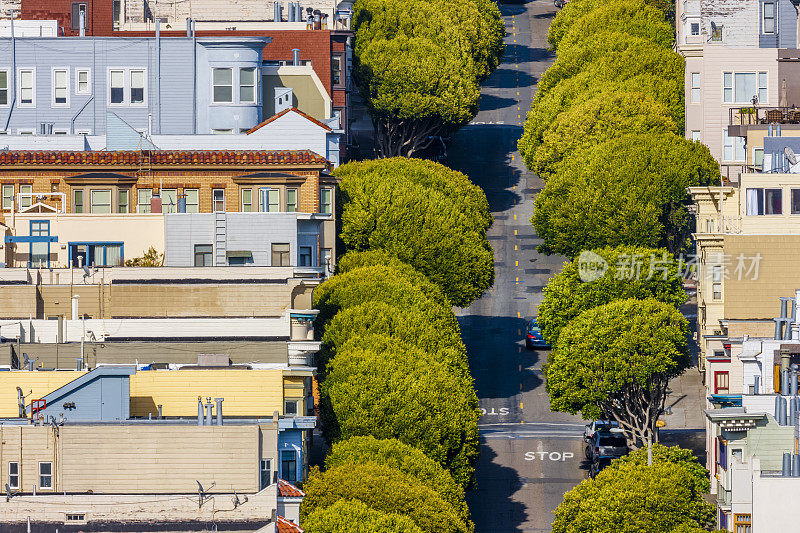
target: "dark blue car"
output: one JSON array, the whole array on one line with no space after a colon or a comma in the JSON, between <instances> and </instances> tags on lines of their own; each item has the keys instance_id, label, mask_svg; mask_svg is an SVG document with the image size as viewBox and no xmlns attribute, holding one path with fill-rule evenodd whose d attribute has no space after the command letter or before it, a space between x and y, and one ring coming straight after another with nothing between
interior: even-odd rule
<instances>
[{"instance_id":1,"label":"dark blue car","mask_svg":"<svg viewBox=\"0 0 800 533\"><path fill-rule=\"evenodd\" d=\"M526 336L526 345L527 349L544 348L550 348L549 343L545 340L535 318L528 322Z\"/></svg>"}]
</instances>

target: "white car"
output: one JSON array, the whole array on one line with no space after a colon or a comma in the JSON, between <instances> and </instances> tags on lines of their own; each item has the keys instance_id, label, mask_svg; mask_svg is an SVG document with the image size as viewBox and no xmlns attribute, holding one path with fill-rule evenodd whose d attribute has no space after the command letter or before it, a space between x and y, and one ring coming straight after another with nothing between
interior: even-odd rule
<instances>
[{"instance_id":1,"label":"white car","mask_svg":"<svg viewBox=\"0 0 800 533\"><path fill-rule=\"evenodd\" d=\"M616 421L596 420L586 425L584 432L584 440L588 442L598 432L622 432L622 431Z\"/></svg>"}]
</instances>

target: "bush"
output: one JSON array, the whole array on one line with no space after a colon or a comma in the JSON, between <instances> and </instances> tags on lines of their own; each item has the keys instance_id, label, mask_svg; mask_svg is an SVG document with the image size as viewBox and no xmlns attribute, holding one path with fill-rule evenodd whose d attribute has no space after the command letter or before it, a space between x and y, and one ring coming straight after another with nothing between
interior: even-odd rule
<instances>
[{"instance_id":1,"label":"bush","mask_svg":"<svg viewBox=\"0 0 800 533\"><path fill-rule=\"evenodd\" d=\"M424 533L409 517L394 513L386 513L378 510L372 509L362 502L357 500L340 500L330 506L316 510L306 517L303 523L303 532L308 533Z\"/></svg>"}]
</instances>

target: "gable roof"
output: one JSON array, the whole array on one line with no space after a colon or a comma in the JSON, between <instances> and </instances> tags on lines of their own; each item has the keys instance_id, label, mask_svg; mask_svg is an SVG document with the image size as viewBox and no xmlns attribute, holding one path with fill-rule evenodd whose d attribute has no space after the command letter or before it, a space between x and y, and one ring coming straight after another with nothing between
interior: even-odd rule
<instances>
[{"instance_id":1,"label":"gable roof","mask_svg":"<svg viewBox=\"0 0 800 533\"><path fill-rule=\"evenodd\" d=\"M45 165L49 164L98 165L114 165L137 166L141 164L145 154L149 155L151 165L252 165L264 164L287 165L315 165L326 166L330 163L323 157L309 150L272 150L268 151L250 150L212 150L194 151L172 150L140 151L136 150L120 151L61 151L16 150L12 151L0 151L0 165Z\"/></svg>"},{"instance_id":2,"label":"gable roof","mask_svg":"<svg viewBox=\"0 0 800 533\"><path fill-rule=\"evenodd\" d=\"M287 481L282 479L278 479L278 497L286 497L301 498L305 496L305 493L301 490Z\"/></svg>"},{"instance_id":3,"label":"gable roof","mask_svg":"<svg viewBox=\"0 0 800 533\"><path fill-rule=\"evenodd\" d=\"M304 533L304 530L302 529L296 524L290 521L283 517L278 515L276 522L276 533Z\"/></svg>"},{"instance_id":4,"label":"gable roof","mask_svg":"<svg viewBox=\"0 0 800 533\"><path fill-rule=\"evenodd\" d=\"M131 366L99 366L68 383L54 390L43 397L47 406L66 395L76 390L86 384L97 379L107 376L130 376L135 374L135 367Z\"/></svg>"},{"instance_id":5,"label":"gable roof","mask_svg":"<svg viewBox=\"0 0 800 533\"><path fill-rule=\"evenodd\" d=\"M250 134L291 112L296 113L313 123L321 127L330 132L334 131L331 127L294 107L290 107L274 115L247 131L246 134Z\"/></svg>"}]
</instances>

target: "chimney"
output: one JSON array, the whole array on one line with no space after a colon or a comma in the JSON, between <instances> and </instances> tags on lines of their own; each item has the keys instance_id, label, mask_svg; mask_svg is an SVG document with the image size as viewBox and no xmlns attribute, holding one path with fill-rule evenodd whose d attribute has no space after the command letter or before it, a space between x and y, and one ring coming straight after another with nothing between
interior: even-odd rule
<instances>
[{"instance_id":1,"label":"chimney","mask_svg":"<svg viewBox=\"0 0 800 533\"><path fill-rule=\"evenodd\" d=\"M202 399L199 395L198 398L198 406L197 425L200 426L204 425L204 410L203 406Z\"/></svg>"},{"instance_id":2,"label":"chimney","mask_svg":"<svg viewBox=\"0 0 800 533\"><path fill-rule=\"evenodd\" d=\"M300 49L296 48L295 48L293 49L292 50L293 54L292 65L295 66L299 66L300 64Z\"/></svg>"},{"instance_id":3,"label":"chimney","mask_svg":"<svg viewBox=\"0 0 800 533\"><path fill-rule=\"evenodd\" d=\"M791 464L791 477L800 477L800 454L793 454Z\"/></svg>"},{"instance_id":4,"label":"chimney","mask_svg":"<svg viewBox=\"0 0 800 533\"><path fill-rule=\"evenodd\" d=\"M209 426L213 425L213 405L211 402L211 397L206 397L206 408L205 425ZM785 416L785 407L784 409L784 418Z\"/></svg>"},{"instance_id":5,"label":"chimney","mask_svg":"<svg viewBox=\"0 0 800 533\"><path fill-rule=\"evenodd\" d=\"M222 404L225 398L215 398L216 406L216 425L221 426L223 425Z\"/></svg>"},{"instance_id":6,"label":"chimney","mask_svg":"<svg viewBox=\"0 0 800 533\"><path fill-rule=\"evenodd\" d=\"M84 37L86 36L85 27L85 17L86 13L83 9L79 9L79 35L80 37Z\"/></svg>"},{"instance_id":7,"label":"chimney","mask_svg":"<svg viewBox=\"0 0 800 533\"><path fill-rule=\"evenodd\" d=\"M783 453L782 466L782 477L789 477L791 473L791 453L785 452Z\"/></svg>"},{"instance_id":8,"label":"chimney","mask_svg":"<svg viewBox=\"0 0 800 533\"><path fill-rule=\"evenodd\" d=\"M277 22L282 22L282 5L280 1L276 1L275 3L274 1L274 21Z\"/></svg>"}]
</instances>

